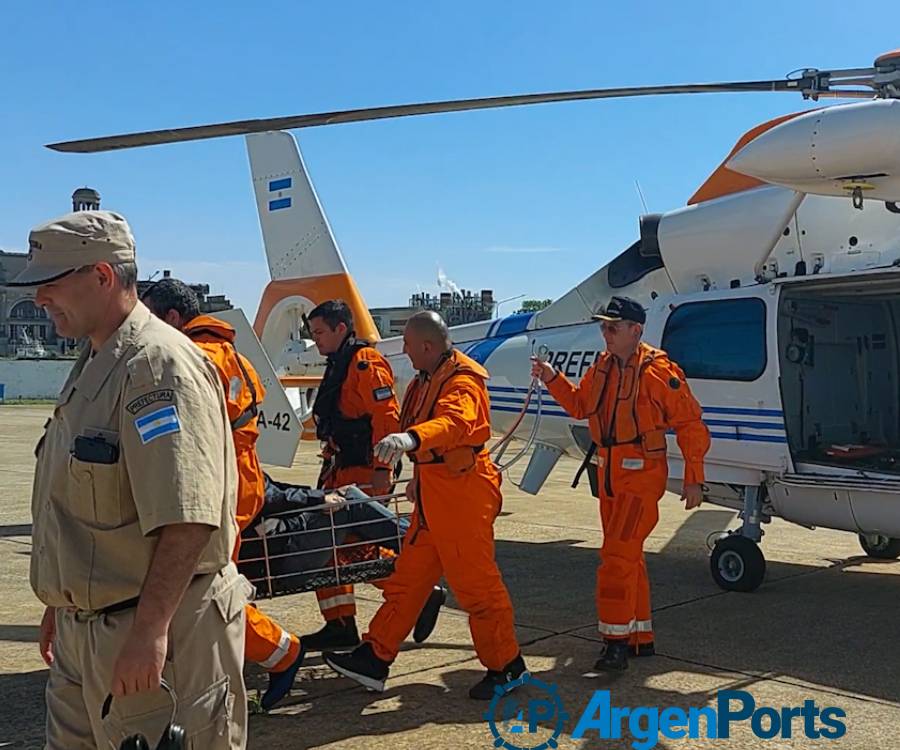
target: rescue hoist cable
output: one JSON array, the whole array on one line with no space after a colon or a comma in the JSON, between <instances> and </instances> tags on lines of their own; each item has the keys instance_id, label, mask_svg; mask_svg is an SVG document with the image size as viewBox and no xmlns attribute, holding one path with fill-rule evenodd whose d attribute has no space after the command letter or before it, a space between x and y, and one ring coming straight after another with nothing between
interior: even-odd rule
<instances>
[{"instance_id":1,"label":"rescue hoist cable","mask_svg":"<svg viewBox=\"0 0 900 750\"><path fill-rule=\"evenodd\" d=\"M534 445L539 429L543 406L543 388L539 377L534 376L531 380L522 408L512 425L490 451L498 470L502 473L507 471L525 455ZM502 457L510 444L529 409L532 399L536 397L536 404L531 432L520 450L510 459L505 464L501 464ZM537 351L536 358L543 363L549 360L549 348L542 344Z\"/></svg>"}]
</instances>

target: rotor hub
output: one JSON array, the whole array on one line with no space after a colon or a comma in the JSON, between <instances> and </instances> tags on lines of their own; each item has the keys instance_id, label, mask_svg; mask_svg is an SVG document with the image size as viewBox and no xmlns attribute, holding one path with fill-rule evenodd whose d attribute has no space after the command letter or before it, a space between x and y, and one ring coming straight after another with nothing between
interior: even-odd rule
<instances>
[{"instance_id":1,"label":"rotor hub","mask_svg":"<svg viewBox=\"0 0 900 750\"><path fill-rule=\"evenodd\" d=\"M900 49L896 49L885 53L876 58L874 65L877 72L881 73L892 72L900 69Z\"/></svg>"}]
</instances>

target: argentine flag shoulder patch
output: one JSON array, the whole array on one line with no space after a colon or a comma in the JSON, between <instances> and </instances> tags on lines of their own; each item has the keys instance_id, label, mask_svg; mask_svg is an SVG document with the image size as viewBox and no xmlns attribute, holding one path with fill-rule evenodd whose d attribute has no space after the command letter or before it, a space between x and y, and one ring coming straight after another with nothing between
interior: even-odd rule
<instances>
[{"instance_id":1,"label":"argentine flag shoulder patch","mask_svg":"<svg viewBox=\"0 0 900 750\"><path fill-rule=\"evenodd\" d=\"M181 426L175 404L154 411L135 419L134 424L141 440L144 445L158 437L168 434L180 432Z\"/></svg>"}]
</instances>

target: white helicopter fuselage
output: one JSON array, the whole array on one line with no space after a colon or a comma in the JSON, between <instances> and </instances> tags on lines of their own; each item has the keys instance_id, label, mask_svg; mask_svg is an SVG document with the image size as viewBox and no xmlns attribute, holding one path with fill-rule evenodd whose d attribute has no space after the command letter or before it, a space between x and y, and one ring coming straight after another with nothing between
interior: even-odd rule
<instances>
[{"instance_id":1,"label":"white helicopter fuselage","mask_svg":"<svg viewBox=\"0 0 900 750\"><path fill-rule=\"evenodd\" d=\"M900 537L900 443L897 432L897 407L887 403L891 383L897 384L899 348L891 310L900 290L900 268L883 271L787 278L746 287L659 298L649 309L644 340L671 353L702 341L705 348L684 363L689 372L705 366L707 377L689 377L689 384L700 404L713 441L704 465L710 500L740 510L744 501L735 487L764 485L768 488L769 514L805 525ZM496 432L505 433L521 413L530 381L529 357L544 346L554 367L576 383L605 346L597 323L527 329L533 315L518 315L484 324L451 329L457 346L489 369L492 422ZM540 408L538 442L573 456L582 456L591 444L586 421L573 419L544 391ZM844 319L820 318L807 327L828 357L805 365L789 361L792 316L782 309L797 299L844 314ZM898 461L886 456L883 467L853 468L851 447L874 438L883 447L894 445ZM377 344L391 362L401 390L413 375L399 339L388 339ZM668 436L671 489L679 490L684 465L674 435ZM528 436L539 407L533 400L518 431ZM799 404L796 380L806 376L807 404ZM863 352L858 348L874 338L880 348ZM800 421L805 418L819 427L804 431ZM869 319L881 307L885 312L882 321ZM818 442L818 453L807 446L809 437ZM858 371L864 360L872 360L866 372ZM466 329L479 336L467 340ZM842 396L846 409L834 401Z\"/></svg>"},{"instance_id":2,"label":"white helicopter fuselage","mask_svg":"<svg viewBox=\"0 0 900 750\"><path fill-rule=\"evenodd\" d=\"M743 566L736 574L724 562L719 585L755 588L765 566L737 542L760 541L760 524L775 516L808 526L823 526L880 538L900 539L900 305L900 216L892 190L893 166L876 191L860 189L861 179L829 176L821 196L796 190L787 167L778 185L730 172L727 158L683 209L642 217L640 239L544 310L451 328L453 344L488 368L493 431L504 434L521 415L530 382L530 356L544 351L554 366L572 380L579 380L604 347L591 313L615 294L631 296L648 309L644 340L663 349L684 369L713 439L705 464L709 500L743 512L743 538L728 542L714 564L736 550ZM282 373L314 377L323 363L297 335L301 316L326 299L340 297L350 302L359 333L371 336L373 324L340 254L292 135L269 132L247 138L263 236L272 277L257 315L256 330L268 355ZM586 421L574 420L544 391L539 403L533 399L515 434L535 437L535 446L518 486L536 494L562 454L583 457L591 444ZM399 396L414 374L399 337L377 341L394 369ZM670 489L679 490L684 466L674 435L669 437ZM764 136L784 139L810 126L802 114L775 125ZM316 390L307 384L298 412L307 414ZM868 105L893 119L897 106ZM864 121L874 115L862 105L853 105Z\"/></svg>"}]
</instances>

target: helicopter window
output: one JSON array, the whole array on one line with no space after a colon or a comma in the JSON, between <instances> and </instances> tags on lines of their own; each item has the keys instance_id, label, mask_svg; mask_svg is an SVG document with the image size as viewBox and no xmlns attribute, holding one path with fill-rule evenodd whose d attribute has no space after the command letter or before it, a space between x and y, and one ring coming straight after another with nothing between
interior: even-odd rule
<instances>
[{"instance_id":1,"label":"helicopter window","mask_svg":"<svg viewBox=\"0 0 900 750\"><path fill-rule=\"evenodd\" d=\"M641 254L641 241L639 240L610 262L608 272L608 281L610 286L614 288L620 288L628 285L640 279L652 271L663 267L663 261L659 254L647 256Z\"/></svg>"},{"instance_id":2,"label":"helicopter window","mask_svg":"<svg viewBox=\"0 0 900 750\"><path fill-rule=\"evenodd\" d=\"M743 381L754 381L765 371L767 362L765 321L766 309L764 302L758 298L688 303L677 308L668 319L663 336L662 347L683 370L688 378Z\"/></svg>"}]
</instances>

